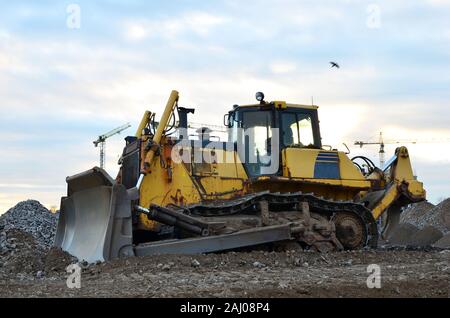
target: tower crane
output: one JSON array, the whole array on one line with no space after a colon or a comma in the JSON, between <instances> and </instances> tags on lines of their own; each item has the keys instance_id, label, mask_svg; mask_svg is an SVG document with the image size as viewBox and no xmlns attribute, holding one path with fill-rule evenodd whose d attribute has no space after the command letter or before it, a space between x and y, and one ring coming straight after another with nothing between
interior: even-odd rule
<instances>
[{"instance_id":1,"label":"tower crane","mask_svg":"<svg viewBox=\"0 0 450 318\"><path fill-rule=\"evenodd\" d=\"M358 145L361 149L364 145L378 145L380 146L379 153L379 160L381 170L384 166L385 162L385 145L388 144L399 144L404 143L415 144L418 142L416 141L411 141L413 140L407 141L384 141L382 132L380 132L379 137L379 141L375 142L355 141L354 145Z\"/></svg>"},{"instance_id":2,"label":"tower crane","mask_svg":"<svg viewBox=\"0 0 450 318\"><path fill-rule=\"evenodd\" d=\"M105 165L105 149L106 139L107 139L117 134L118 134L132 126L128 123L124 125L123 125L112 130L104 134L99 136L98 139L93 142L96 148L100 145L100 168L104 169Z\"/></svg>"}]
</instances>

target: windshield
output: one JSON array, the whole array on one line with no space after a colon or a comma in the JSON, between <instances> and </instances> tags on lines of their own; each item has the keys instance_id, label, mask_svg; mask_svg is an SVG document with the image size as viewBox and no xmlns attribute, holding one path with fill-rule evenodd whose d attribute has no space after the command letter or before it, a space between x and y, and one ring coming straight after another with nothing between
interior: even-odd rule
<instances>
[{"instance_id":1,"label":"windshield","mask_svg":"<svg viewBox=\"0 0 450 318\"><path fill-rule=\"evenodd\" d=\"M246 134L252 136L249 138L253 138L253 143L249 144L250 156L258 157L262 157L270 155L270 140L272 136L272 120L271 111L263 111L259 112L245 112L243 115L243 127Z\"/></svg>"},{"instance_id":2,"label":"windshield","mask_svg":"<svg viewBox=\"0 0 450 318\"><path fill-rule=\"evenodd\" d=\"M272 160L271 162L272 130L272 110L259 110L257 111L249 111L241 112L239 115L238 126L235 121L231 131L231 140L229 141L237 142L240 159L245 165L247 172L250 176L257 176L265 173L265 167L271 166Z\"/></svg>"}]
</instances>

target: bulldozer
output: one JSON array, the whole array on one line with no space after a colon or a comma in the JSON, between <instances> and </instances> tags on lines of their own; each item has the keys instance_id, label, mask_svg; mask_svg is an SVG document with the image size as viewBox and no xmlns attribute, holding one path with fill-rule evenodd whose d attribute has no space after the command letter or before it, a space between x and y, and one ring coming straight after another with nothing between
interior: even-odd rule
<instances>
[{"instance_id":1,"label":"bulldozer","mask_svg":"<svg viewBox=\"0 0 450 318\"><path fill-rule=\"evenodd\" d=\"M283 101L266 102L263 92L256 93L257 104L235 105L224 117L224 124L228 132L227 140L223 140L207 127L201 127L193 133L187 117L196 110L180 106L179 92L173 90L158 122L154 112L145 111L135 135L126 137L118 174L115 179L99 166L67 178L67 195L61 199L60 215L55 241L56 246L83 260L90 262L105 261L132 256L209 253L288 243L323 252L377 247L379 238L394 232L403 206L425 200L426 193L421 182L414 176L407 147L399 147L384 167L376 167L369 158L362 156L349 158L348 153L322 145L317 106L294 104Z\"/></svg>"}]
</instances>

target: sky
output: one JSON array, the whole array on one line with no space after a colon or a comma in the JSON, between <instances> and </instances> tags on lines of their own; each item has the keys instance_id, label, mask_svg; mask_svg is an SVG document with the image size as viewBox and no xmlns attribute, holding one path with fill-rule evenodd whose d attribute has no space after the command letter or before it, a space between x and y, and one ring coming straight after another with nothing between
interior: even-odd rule
<instances>
[{"instance_id":1,"label":"sky","mask_svg":"<svg viewBox=\"0 0 450 318\"><path fill-rule=\"evenodd\" d=\"M0 1L0 214L23 199L37 199L48 207L57 206L66 189L65 178L99 164L99 150L91 143L99 135L128 122L133 126L128 131L107 140L107 171L115 176L126 133L133 134L146 108L160 115L171 89L180 91L180 105L197 109L191 121L220 125L226 112L235 104L253 104L255 91L264 91L266 99L319 105L323 143L345 151L344 142L348 145L352 155L365 155L377 161L377 146L358 147L353 145L355 140L377 141L380 130L387 141L417 141L417 144L407 144L415 172L427 189L429 200L435 203L450 195L450 0L400 1L362 1L234 0L210 1L190 0L156 1L119 0L101 1ZM398 144L386 145L387 158L393 155ZM329 61L339 62L340 69L330 68Z\"/></svg>"}]
</instances>

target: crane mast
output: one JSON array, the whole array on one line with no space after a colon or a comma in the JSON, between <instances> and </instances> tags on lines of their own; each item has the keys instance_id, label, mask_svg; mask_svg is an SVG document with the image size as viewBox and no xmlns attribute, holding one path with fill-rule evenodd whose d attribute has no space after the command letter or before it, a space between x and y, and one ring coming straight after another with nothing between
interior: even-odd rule
<instances>
[{"instance_id":1,"label":"crane mast","mask_svg":"<svg viewBox=\"0 0 450 318\"><path fill-rule=\"evenodd\" d=\"M379 134L379 138L378 142L355 141L354 145L360 146L361 149L364 145L378 145L380 146L379 151L379 160L380 168L383 169L385 162L385 144L393 144L408 143L415 144L418 142L416 141L393 141L385 142L383 138L383 134L381 131Z\"/></svg>"},{"instance_id":2,"label":"crane mast","mask_svg":"<svg viewBox=\"0 0 450 318\"><path fill-rule=\"evenodd\" d=\"M128 123L124 125L123 125L112 130L106 133L99 136L98 139L93 142L95 146L96 147L100 146L100 168L104 169L105 167L106 149L105 151L106 144L106 140L111 137L117 134L118 134L132 126Z\"/></svg>"}]
</instances>

